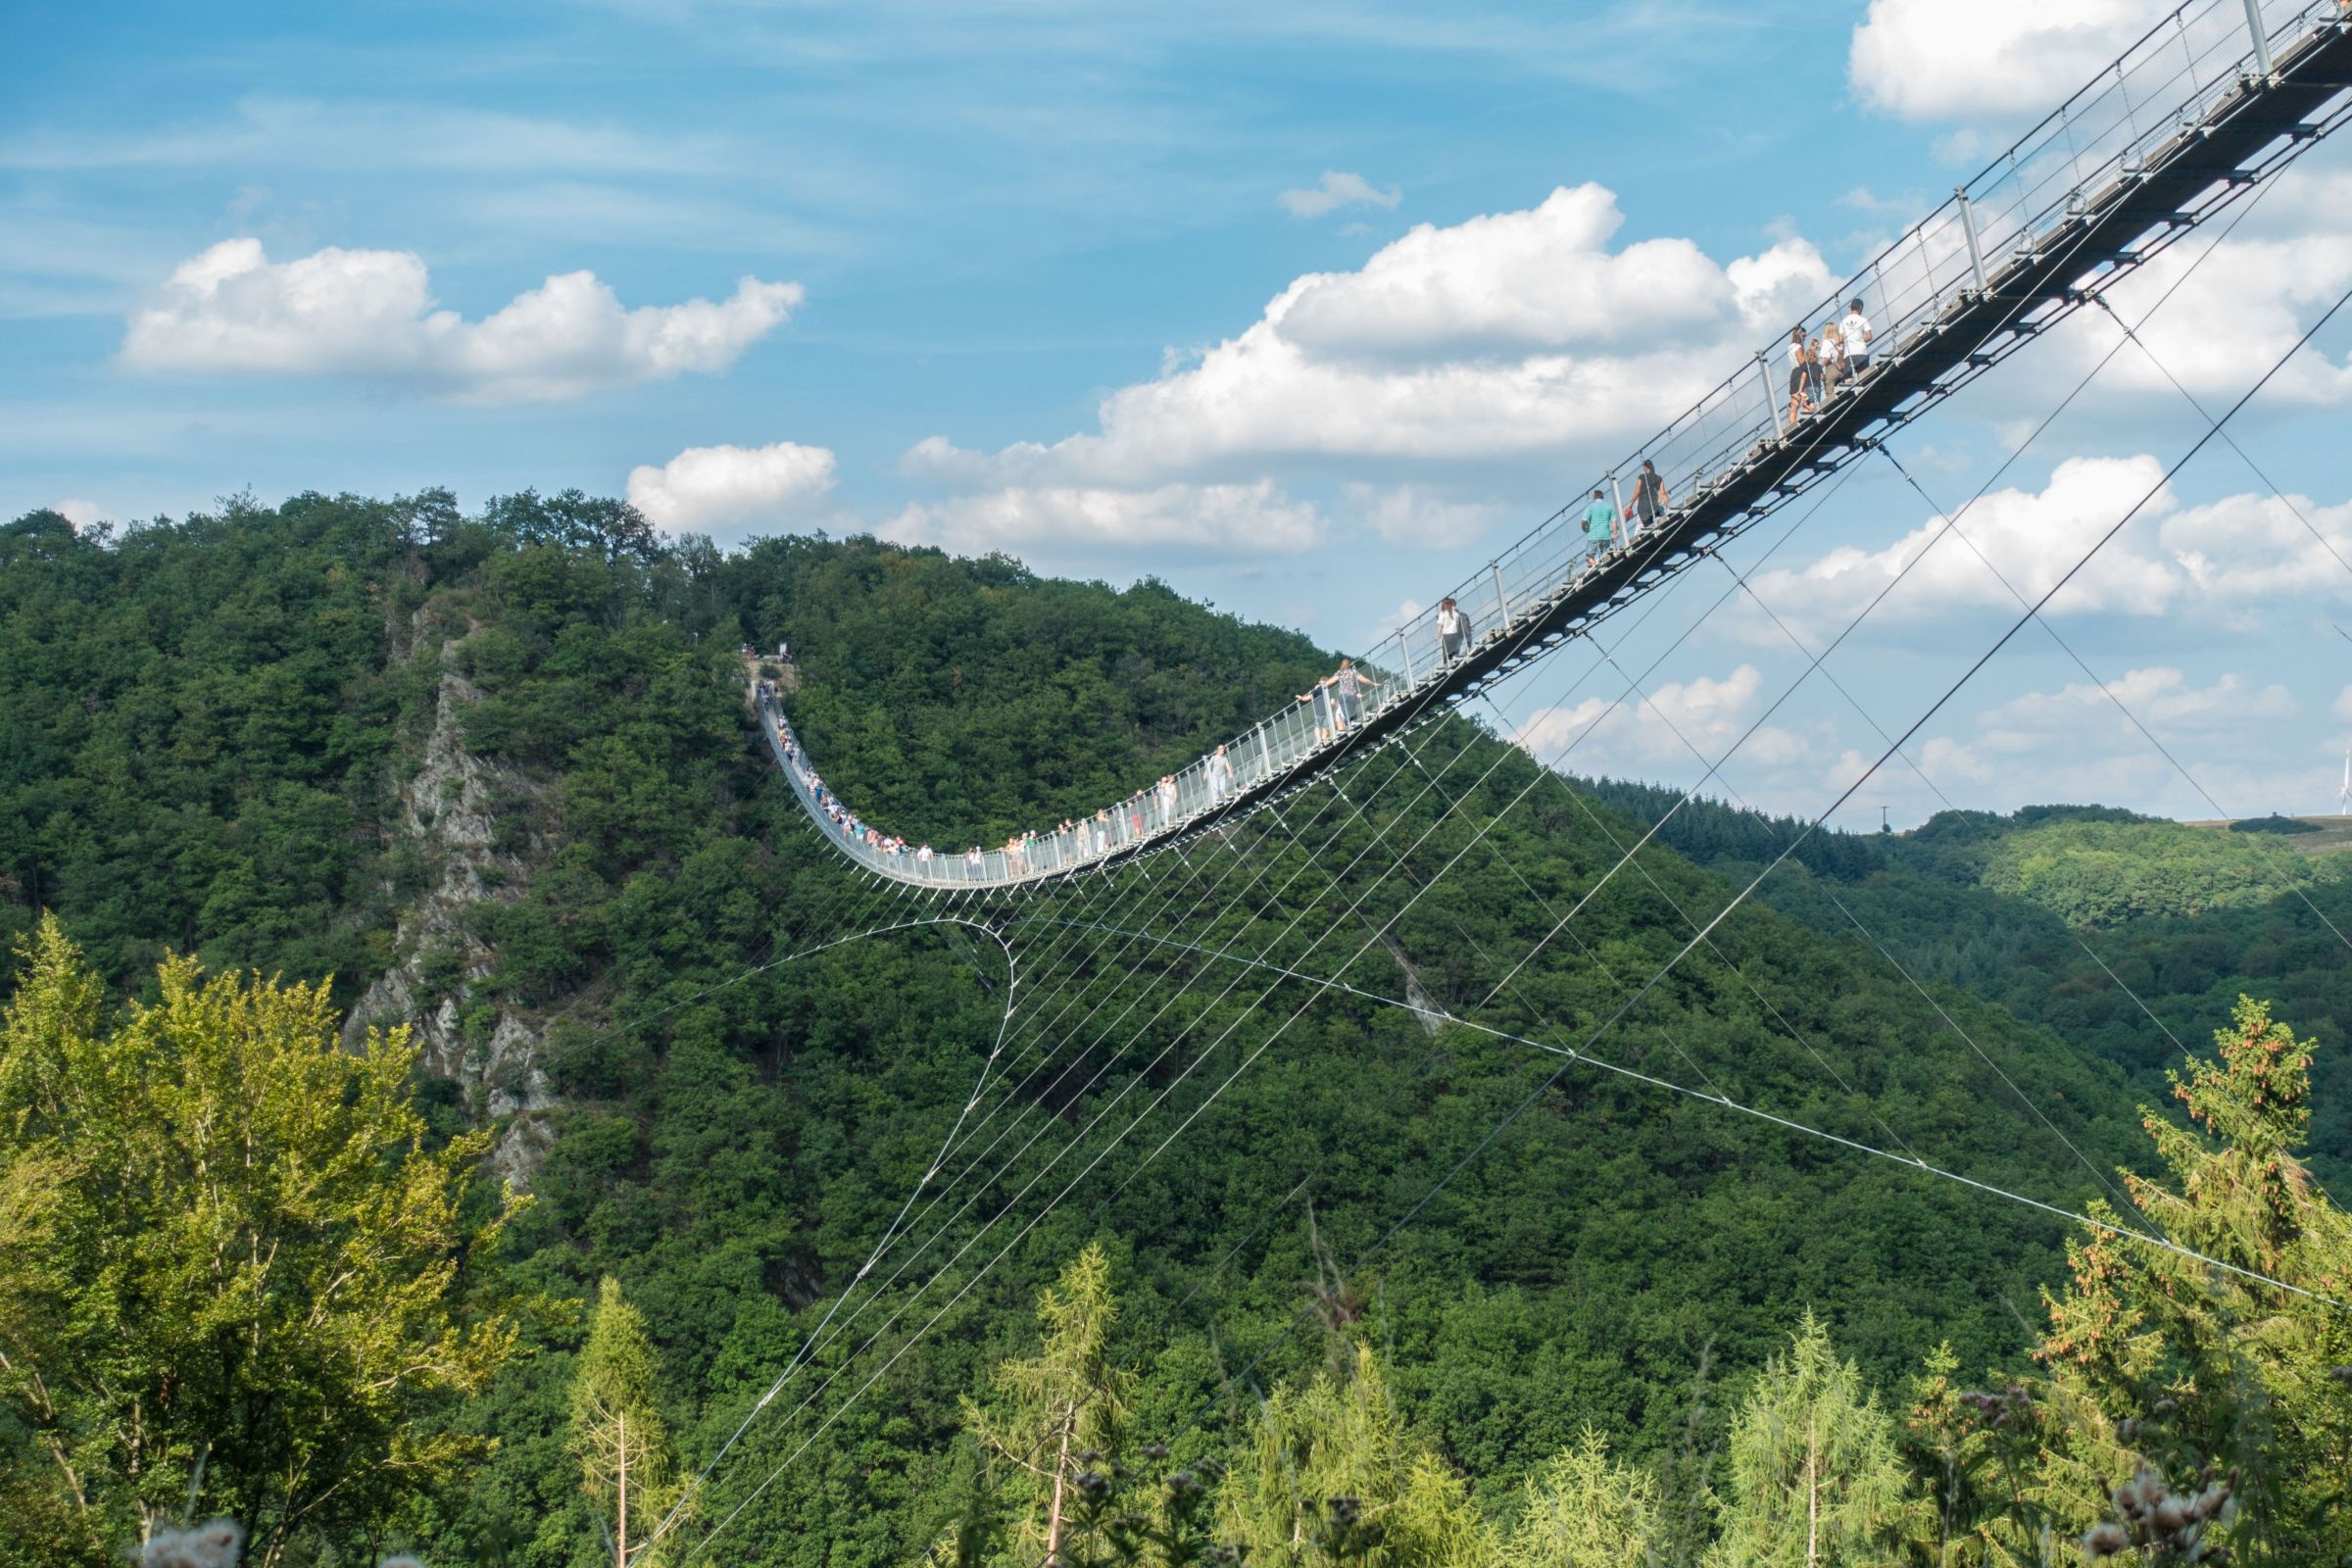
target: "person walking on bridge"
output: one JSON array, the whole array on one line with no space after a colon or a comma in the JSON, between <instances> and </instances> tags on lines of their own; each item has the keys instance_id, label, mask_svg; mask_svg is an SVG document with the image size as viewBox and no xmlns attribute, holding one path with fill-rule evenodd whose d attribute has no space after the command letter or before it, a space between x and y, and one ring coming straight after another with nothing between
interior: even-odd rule
<instances>
[{"instance_id":1,"label":"person walking on bridge","mask_svg":"<svg viewBox=\"0 0 2352 1568\"><path fill-rule=\"evenodd\" d=\"M1330 739L1332 734L1329 687L1327 681L1317 680L1310 688L1309 692L1299 695L1298 701L1309 705L1309 714L1316 744L1320 745Z\"/></svg>"},{"instance_id":2,"label":"person walking on bridge","mask_svg":"<svg viewBox=\"0 0 2352 1568\"><path fill-rule=\"evenodd\" d=\"M1178 787L1173 775L1163 775L1157 786L1157 795L1159 825L1164 828L1172 825L1175 819L1178 806Z\"/></svg>"},{"instance_id":3,"label":"person walking on bridge","mask_svg":"<svg viewBox=\"0 0 2352 1568\"><path fill-rule=\"evenodd\" d=\"M1584 531L1586 546L1586 563L1589 567L1611 549L1615 541L1615 527L1618 519L1615 508L1605 497L1601 489L1595 487L1584 514Z\"/></svg>"},{"instance_id":4,"label":"person walking on bridge","mask_svg":"<svg viewBox=\"0 0 2352 1568\"><path fill-rule=\"evenodd\" d=\"M1210 802L1214 806L1222 803L1234 783L1234 772L1225 745L1219 745L1207 760L1204 768Z\"/></svg>"},{"instance_id":5,"label":"person walking on bridge","mask_svg":"<svg viewBox=\"0 0 2352 1568\"><path fill-rule=\"evenodd\" d=\"M1342 730L1361 722L1363 694L1368 683L1348 658L1342 658L1338 670L1329 679L1338 704L1339 726Z\"/></svg>"},{"instance_id":6,"label":"person walking on bridge","mask_svg":"<svg viewBox=\"0 0 2352 1568\"><path fill-rule=\"evenodd\" d=\"M1436 616L1436 629L1439 637L1442 662L1449 667L1466 649L1471 629L1469 619L1451 596L1442 598Z\"/></svg>"},{"instance_id":7,"label":"person walking on bridge","mask_svg":"<svg viewBox=\"0 0 2352 1568\"><path fill-rule=\"evenodd\" d=\"M1637 532L1647 532L1656 526L1665 514L1669 504L1664 484L1651 460L1644 459L1635 480L1634 520L1629 521L1627 532L1629 542Z\"/></svg>"},{"instance_id":8,"label":"person walking on bridge","mask_svg":"<svg viewBox=\"0 0 2352 1568\"><path fill-rule=\"evenodd\" d=\"M1842 330L1838 322L1834 320L1824 326L1817 343L1818 376L1821 402L1835 397L1844 374L1845 359Z\"/></svg>"},{"instance_id":9,"label":"person walking on bridge","mask_svg":"<svg viewBox=\"0 0 2352 1568\"><path fill-rule=\"evenodd\" d=\"M1850 380L1858 379L1868 370L1872 357L1873 326L1863 310L1863 301L1858 297L1850 300L1848 311L1841 323L1840 330L1844 353L1846 377Z\"/></svg>"},{"instance_id":10,"label":"person walking on bridge","mask_svg":"<svg viewBox=\"0 0 2352 1568\"><path fill-rule=\"evenodd\" d=\"M1800 324L1791 330L1786 353L1788 367L1788 402L1785 423L1792 427L1802 416L1810 411L1807 393L1810 380L1810 364L1804 327Z\"/></svg>"}]
</instances>

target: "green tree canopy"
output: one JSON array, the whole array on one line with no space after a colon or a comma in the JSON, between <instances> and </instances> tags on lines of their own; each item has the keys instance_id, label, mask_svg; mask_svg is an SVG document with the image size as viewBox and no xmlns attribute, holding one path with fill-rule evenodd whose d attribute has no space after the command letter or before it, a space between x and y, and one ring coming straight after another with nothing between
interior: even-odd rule
<instances>
[{"instance_id":1,"label":"green tree canopy","mask_svg":"<svg viewBox=\"0 0 2352 1568\"><path fill-rule=\"evenodd\" d=\"M1505 1540L1499 1555L1500 1568L1631 1568L1649 1561L1662 1536L1659 1491L1654 1476L1612 1462L1605 1436L1589 1426L1573 1446L1557 1454L1525 1484L1521 1518Z\"/></svg>"},{"instance_id":2,"label":"green tree canopy","mask_svg":"<svg viewBox=\"0 0 2352 1568\"><path fill-rule=\"evenodd\" d=\"M510 1203L484 1224L461 1216L468 1171L488 1148L487 1132L431 1147L410 1093L415 1057L404 1031L370 1034L358 1052L343 1051L325 988L204 973L185 957L161 966L161 1001L105 1023L99 982L53 917L24 947L19 988L0 1027L0 1468L71 1533L65 1547L115 1552L165 1520L223 1514L246 1527L254 1565L276 1564L295 1547L368 1542L416 1491L451 1477L469 1446L416 1422L436 1402L480 1388L508 1354L514 1333L483 1269Z\"/></svg>"},{"instance_id":3,"label":"green tree canopy","mask_svg":"<svg viewBox=\"0 0 2352 1568\"><path fill-rule=\"evenodd\" d=\"M2171 1179L2129 1178L2132 1200L2171 1240L2245 1272L2225 1271L2180 1253L2105 1236L2086 1237L2070 1248L2075 1283L2050 1302L2051 1330L2038 1353L2050 1370L2046 1421L2057 1455L2046 1505L2068 1527L2105 1518L2111 1490L2141 1468L2182 1482L2209 1466L2236 1468L2233 1544L2247 1560L2297 1561L2316 1542L2352 1540L2352 1386L2342 1373L2352 1354L2352 1218L2333 1205L2301 1163L2313 1045L2271 1017L2268 1004L2241 997L2230 1028L2216 1032L2216 1057L2192 1059L2172 1081L2192 1121L2185 1129L2147 1107L2142 1116Z\"/></svg>"},{"instance_id":4,"label":"green tree canopy","mask_svg":"<svg viewBox=\"0 0 2352 1568\"><path fill-rule=\"evenodd\" d=\"M1301 1387L1278 1387L1265 1402L1244 1453L1225 1483L1221 1518L1229 1538L1250 1560L1312 1564L1366 1561L1381 1568L1464 1568L1490 1560L1494 1543L1461 1483L1427 1441L1411 1431L1398 1411L1371 1348L1359 1345L1344 1373L1321 1372Z\"/></svg>"}]
</instances>

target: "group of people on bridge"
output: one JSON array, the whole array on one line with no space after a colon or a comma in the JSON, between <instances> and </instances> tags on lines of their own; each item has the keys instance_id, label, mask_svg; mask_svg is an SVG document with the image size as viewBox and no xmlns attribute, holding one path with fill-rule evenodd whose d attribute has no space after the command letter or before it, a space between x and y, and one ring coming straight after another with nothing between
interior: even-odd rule
<instances>
[{"instance_id":1,"label":"group of people on bridge","mask_svg":"<svg viewBox=\"0 0 2352 1568\"><path fill-rule=\"evenodd\" d=\"M1614 549L1631 546L1641 534L1657 526L1667 514L1670 505L1664 481L1651 460L1643 459L1636 475L1630 514L1624 514L1606 490L1595 487L1582 514L1586 568L1591 569Z\"/></svg>"},{"instance_id":2,"label":"group of people on bridge","mask_svg":"<svg viewBox=\"0 0 2352 1568\"><path fill-rule=\"evenodd\" d=\"M815 814L851 846L877 859L909 861L916 876L956 881L978 881L1066 870L1163 833L1225 804L1240 783L1230 748L1222 744L1182 777L1172 773L1085 818L1066 818L1043 836L1033 830L1011 836L993 855L975 843L963 854L961 874L943 868L943 858L928 843L913 844L865 822L834 796L810 764L788 722L776 707L777 684L763 676L756 678L757 705L772 721L776 750ZM1303 713L1309 713L1317 743L1330 740L1361 722L1376 681L1345 658L1338 668L1298 697ZM788 645L778 642L776 658L788 662ZM746 646L746 658L756 661L765 657Z\"/></svg>"},{"instance_id":3,"label":"group of people on bridge","mask_svg":"<svg viewBox=\"0 0 2352 1568\"><path fill-rule=\"evenodd\" d=\"M1827 405L1842 389L1855 385L1870 370L1875 332L1859 297L1851 300L1845 317L1826 322L1809 340L1803 323L1792 328L1786 351L1788 366L1788 405L1784 423L1790 424Z\"/></svg>"}]
</instances>

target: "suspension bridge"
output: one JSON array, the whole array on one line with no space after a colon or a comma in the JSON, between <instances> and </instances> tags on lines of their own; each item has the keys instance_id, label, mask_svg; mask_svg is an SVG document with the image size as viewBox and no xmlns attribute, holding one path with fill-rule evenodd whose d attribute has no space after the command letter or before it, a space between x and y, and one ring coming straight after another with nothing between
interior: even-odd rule
<instances>
[{"instance_id":1,"label":"suspension bridge","mask_svg":"<svg viewBox=\"0 0 2352 1568\"><path fill-rule=\"evenodd\" d=\"M2209 221L2342 124L2352 106L2352 12L2336 0L2191 0L1793 323L1832 320L1849 300L1861 300L1875 324L1869 367L1812 412L1790 418L1772 347L1736 367L1699 402L1574 496L1607 492L1631 527L1623 487L1644 460L1653 465L1673 505L1591 563L1570 502L1450 592L1470 631L1449 641L1431 608L1353 661L1361 690L1347 699L1354 716L1300 701L1271 714L1174 774L1172 790L1151 784L1095 819L1034 833L1009 847L929 857L847 836L824 809L812 765L773 698L762 698L765 736L807 811L860 868L908 887L977 891L1067 878L1203 832L1297 791L1343 759L1395 739L1602 623L1858 459Z\"/></svg>"},{"instance_id":2,"label":"suspension bridge","mask_svg":"<svg viewBox=\"0 0 2352 1568\"><path fill-rule=\"evenodd\" d=\"M1449 640L1426 612L1358 658L1359 708L1342 723L1297 703L1098 818L977 855L919 857L846 833L778 693L752 674L755 717L811 830L858 872L813 898L763 963L669 1005L851 942L926 930L1002 959L1002 1024L943 1143L819 1320L645 1543L692 1528L680 1563L704 1552L1045 1219L1147 1126L1167 1125L1102 1201L1126 1194L1285 1035L1319 1008L1393 1009L1433 1030L1457 1028L1524 1053L1533 1066L1501 1113L1348 1261L1359 1272L1570 1073L1688 1100L1928 1180L2255 1278L2134 1220L2132 1203L2051 1112L1849 910L1845 916L1971 1059L1987 1101L2008 1102L2073 1186L2045 1198L1960 1168L1855 1088L1857 1052L1758 985L1727 921L1788 856L1881 768L2158 493L2126 512L2037 599L2012 589L2020 612L1990 649L1906 725L1878 727L1885 751L1718 910L1695 908L1641 858L1658 827L1629 838L1563 781L1560 753L1541 758L1438 720L1477 701L1496 708L1497 683L1619 618L1655 614L1665 583L1713 559L1734 580L1697 620L1748 586L1723 546L1885 448L1887 438L2088 306L2108 311L2115 286L2264 187L2352 114L2352 16L2339 0L2190 0L1808 313L1814 322L1859 297L1876 324L1869 370L1814 411L1789 417L1769 350L1733 366L1701 401L1575 494L1615 491L1644 459L1663 476L1671 505L1592 563L1565 507L1452 590L1471 631ZM1694 956L1838 1091L1838 1119L1735 1094L1727 1063L1652 1021L1638 1052L1602 1048ZM1645 973L1620 972L1578 922L1620 876L1670 912L1677 950ZM1586 816L1600 867L1525 864L1496 842L1496 827L1542 790ZM1482 943L1435 889L1473 863L1521 890ZM1401 936L1414 929L1462 959L1453 1002L1432 1000ZM1547 964L1599 976L1610 1002L1577 1013L1558 1004ZM721 1485L720 1468L764 1422L775 1462L748 1484ZM2282 357L2169 468L2168 482L2286 362ZM1683 739L1712 778L1794 687L1715 756ZM1625 681L1612 703L1638 702L1657 662L1629 671L1600 662ZM2125 345L2120 342L2056 403L2061 411ZM1844 632L1808 658L1801 685L1844 639ZM908 906L908 896L951 900L949 913ZM1311 1160L1279 1209L1322 1175ZM1951 537L1976 498L1942 517Z\"/></svg>"}]
</instances>

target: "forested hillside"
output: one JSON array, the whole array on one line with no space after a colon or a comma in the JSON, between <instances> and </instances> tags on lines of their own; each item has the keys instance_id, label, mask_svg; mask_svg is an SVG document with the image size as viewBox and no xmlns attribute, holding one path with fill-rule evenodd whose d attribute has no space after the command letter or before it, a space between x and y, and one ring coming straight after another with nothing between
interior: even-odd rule
<instances>
[{"instance_id":1,"label":"forested hillside","mask_svg":"<svg viewBox=\"0 0 2352 1568\"><path fill-rule=\"evenodd\" d=\"M1762 1437L1785 1399L1846 1412L1886 1506L1850 1514L1851 1543L1974 1530L1919 1477L1969 1470L1958 1389L2033 1375L2046 1291L2130 1293L2129 1267L2078 1252L2053 1216L1917 1170L1925 1162L2070 1209L2110 1194L2114 1167L2191 1169L2142 1131L2132 1078L2164 1060L2063 959L2064 924L2012 890L1901 868L1897 848L1832 839L1804 858L1904 955L1925 991L1788 889L1736 918L1616 1025L1624 1002L1732 892L1719 869L1657 847L1581 905L1639 835L1640 795L1578 787L1452 718L1179 861L1154 861L1143 924L1114 897L1020 906L993 917L1039 991L1083 999L1071 1026L1037 1037L1087 1071L1006 1063L1007 1120L1041 1143L971 1188L981 1211L1085 1167L1067 1201L1030 1203L860 1360L867 1323L814 1354L809 1379L847 1369L808 1415L778 1405L748 1431L679 1539L724 1519L714 1560L841 1565L911 1562L959 1530L1005 1562L1026 1537L988 1509L1027 1507L990 1434L1029 1430L1039 1294L1060 1280L1046 1337L1118 1303L1088 1362L1116 1396L1118 1440L1257 1475L1218 1494L1225 1539L1273 1540L1311 1502L1323 1560L1351 1560L1332 1492L1396 1486L1396 1562L1487 1560L1529 1518L1579 1515L1575 1476L1648 1497L1639 1548L1681 1563L1776 1531ZM951 843L1039 824L1136 786L1304 687L1326 659L1299 637L1210 612L1149 581L1123 592L861 539L773 538L735 553L654 538L628 509L576 496L504 498L471 517L436 493L389 502L313 496L108 534L38 513L0 531L0 915L19 937L59 918L0 1070L16 1095L63 1029L86 1057L118 1003L176 996L164 955L317 982L366 1021L417 1026L414 1089L435 1145L482 1132L466 1212L486 1226L508 1181L523 1189L470 1309L516 1336L472 1393L420 1391L411 1422L445 1462L343 1536L281 1521L289 1553L413 1545L435 1562L578 1566L611 1560L601 1421L626 1407L666 1446L641 1479L658 1496L718 1448L819 1325L933 1161L1005 1025L1005 961L985 933L932 926L774 961L878 908L808 828L748 726L738 647L789 638L802 658L793 719L833 788L883 826ZM2185 922L2245 921L2283 1016L2334 1043L2316 954L2256 877ZM2138 933L2109 962L2176 965L2182 1040L2203 1049L2238 950ZM196 1442L155 1459L132 1488L159 1518L226 1496L238 1460ZM7 1486L56 1501L51 1413L12 1381L0 1437ZM111 1561L136 1521L56 1502L87 1535L42 1550L0 1542L0 1564ZM1984 930L1984 955L1930 960L1929 927L1958 907L2034 913ZM1328 1452L1348 1432L1388 1458L1305 1484L1279 1456ZM2018 957L2048 962L2112 1037L2028 996ZM1721 814L1700 861L1758 859L1769 825ZM0 1303L55 1290L20 1238L0 1248ZM1214 868L1250 892L1185 924L1181 900ZM1159 1056L1110 1049L1108 1022L1155 1012ZM2103 1433L2141 1397L2082 1373ZM1576 1065L1556 1051L1577 1044L1690 1094ZM2197 1351L2237 1368L2234 1304ZM2197 1417L2237 1435L2270 1412L2232 1403ZM1894 1419L1918 1397L1936 1403L1898 1457ZM1403 1552L1412 1508L1449 1554ZM2341 1517L2329 1492L2295 1494L2300 1518ZM1105 1116L1162 1104L1131 1144ZM1737 1114L1715 1095L1853 1142ZM1225 956L1152 942L1197 929ZM19 1126L66 1115L36 1095ZM88 1433L87 1464L122 1458Z\"/></svg>"},{"instance_id":2,"label":"forested hillside","mask_svg":"<svg viewBox=\"0 0 2352 1568\"><path fill-rule=\"evenodd\" d=\"M2270 832L2221 833L2096 808L2031 808L2010 815L1945 811L1909 834L1814 833L1758 892L1766 902L1836 939L1885 945L1912 974L1965 988L2124 1068L2141 1097L2162 1097L2165 1071L2246 993L2268 998L2327 1046L2315 1063L2312 1162L2332 1187L2352 1187L2352 1054L2342 1049L2352 1014L2352 882L2340 858L2306 858ZM1645 824L1667 818L1660 840L1743 882L1798 835L1802 825L1699 799L1667 815L1683 792L1602 780L1592 789Z\"/></svg>"}]
</instances>

